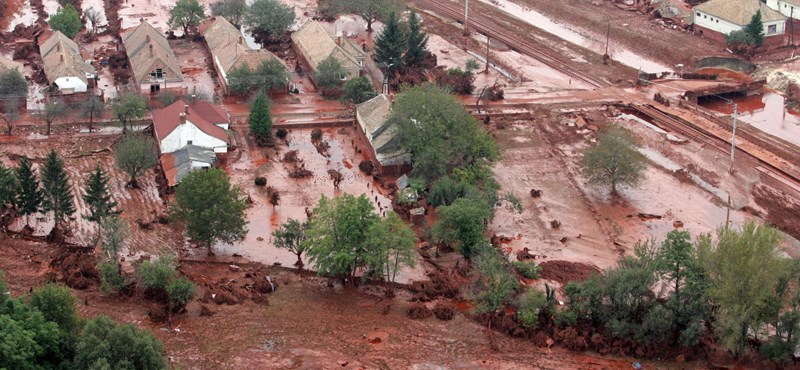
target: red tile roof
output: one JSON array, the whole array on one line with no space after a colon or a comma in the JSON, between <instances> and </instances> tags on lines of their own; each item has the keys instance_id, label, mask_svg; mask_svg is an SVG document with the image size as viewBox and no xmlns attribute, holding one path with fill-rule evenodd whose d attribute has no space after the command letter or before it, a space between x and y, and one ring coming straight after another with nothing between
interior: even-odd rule
<instances>
[{"instance_id":1,"label":"red tile roof","mask_svg":"<svg viewBox=\"0 0 800 370\"><path fill-rule=\"evenodd\" d=\"M186 116L187 123L191 123L207 134L227 142L228 139L225 130L215 125L216 124L228 123L227 115L219 108L205 101L189 104L188 114ZM184 112L187 103L182 100L178 100L171 105L156 111L153 114L154 131L159 142L165 138L179 126L180 122L180 114Z\"/></svg>"}]
</instances>

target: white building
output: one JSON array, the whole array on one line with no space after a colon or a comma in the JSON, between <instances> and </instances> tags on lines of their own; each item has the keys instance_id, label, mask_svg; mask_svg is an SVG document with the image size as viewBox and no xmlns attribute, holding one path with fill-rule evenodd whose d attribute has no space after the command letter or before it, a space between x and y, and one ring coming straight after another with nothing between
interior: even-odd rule
<instances>
[{"instance_id":1,"label":"white building","mask_svg":"<svg viewBox=\"0 0 800 370\"><path fill-rule=\"evenodd\" d=\"M84 61L79 48L77 44L59 31L55 31L50 37L40 43L39 48L43 63L43 68L49 83L59 89L62 94L71 94L75 93L86 92L90 86L93 86L93 81L97 74L95 68L90 64Z\"/></svg>"},{"instance_id":2,"label":"white building","mask_svg":"<svg viewBox=\"0 0 800 370\"><path fill-rule=\"evenodd\" d=\"M783 15L795 19L800 19L800 0L767 0L767 6L772 9L778 11Z\"/></svg>"},{"instance_id":3,"label":"white building","mask_svg":"<svg viewBox=\"0 0 800 370\"><path fill-rule=\"evenodd\" d=\"M784 41L786 17L778 11L772 9L759 0L711 0L693 8L693 24L696 32L701 32L703 36L724 43L726 34L744 29L750 23L753 16L760 10L764 29L764 45L779 45Z\"/></svg>"},{"instance_id":4,"label":"white building","mask_svg":"<svg viewBox=\"0 0 800 370\"><path fill-rule=\"evenodd\" d=\"M215 153L226 153L229 143L227 130L230 120L229 115L216 106L204 101L189 104L179 100L169 106L153 113L153 120L154 132L162 154L175 152L189 145L211 149Z\"/></svg>"}]
</instances>

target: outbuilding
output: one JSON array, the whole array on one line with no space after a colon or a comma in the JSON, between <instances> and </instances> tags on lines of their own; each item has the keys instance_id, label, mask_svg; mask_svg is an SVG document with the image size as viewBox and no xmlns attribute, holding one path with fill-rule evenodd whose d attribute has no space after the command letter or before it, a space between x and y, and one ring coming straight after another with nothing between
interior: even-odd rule
<instances>
[{"instance_id":1,"label":"outbuilding","mask_svg":"<svg viewBox=\"0 0 800 370\"><path fill-rule=\"evenodd\" d=\"M772 9L759 0L711 0L693 8L693 22L695 31L700 32L703 36L722 43L726 43L725 36L736 31L743 30L751 21L753 16L760 11L764 30L764 45L779 45L783 43L786 29L786 17L779 12Z\"/></svg>"},{"instance_id":2,"label":"outbuilding","mask_svg":"<svg viewBox=\"0 0 800 370\"><path fill-rule=\"evenodd\" d=\"M43 63L43 68L48 81L50 85L58 89L63 95L85 92L94 85L97 73L94 67L85 61L77 44L59 31L55 31L50 36L40 43L39 48Z\"/></svg>"}]
</instances>

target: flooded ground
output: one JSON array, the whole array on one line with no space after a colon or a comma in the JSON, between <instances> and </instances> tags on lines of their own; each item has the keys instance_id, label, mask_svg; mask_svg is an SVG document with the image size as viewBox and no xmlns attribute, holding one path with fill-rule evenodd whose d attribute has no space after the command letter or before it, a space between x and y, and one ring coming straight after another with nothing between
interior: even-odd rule
<instances>
[{"instance_id":1,"label":"flooded ground","mask_svg":"<svg viewBox=\"0 0 800 370\"><path fill-rule=\"evenodd\" d=\"M117 93L117 88L112 75L110 69L107 65L101 65L100 62L101 57L108 55L116 51L116 40L110 35L99 36L97 40L89 44L82 44L81 47L93 56L93 64L96 68L98 72L98 77L97 88L101 91L97 94L109 99L116 97Z\"/></svg>"},{"instance_id":2,"label":"flooded ground","mask_svg":"<svg viewBox=\"0 0 800 370\"><path fill-rule=\"evenodd\" d=\"M127 0L122 3L118 14L121 19L121 26L123 30L138 26L142 21L146 21L154 27L164 34L169 30L168 20L170 11L175 4L175 0ZM183 30L179 28L175 30L176 37L183 34Z\"/></svg>"},{"instance_id":3,"label":"flooded ground","mask_svg":"<svg viewBox=\"0 0 800 370\"><path fill-rule=\"evenodd\" d=\"M738 119L766 133L800 146L800 117L797 113L787 110L785 106L785 99L782 95L775 93L765 93L767 94L736 98L732 98L738 107ZM702 106L727 114L733 114L733 105L725 101L719 99L706 101Z\"/></svg>"},{"instance_id":4,"label":"flooded ground","mask_svg":"<svg viewBox=\"0 0 800 370\"><path fill-rule=\"evenodd\" d=\"M170 45L177 59L184 77L184 86L187 87L189 94L199 94L210 97L214 95L216 88L212 75L212 66L208 65L207 53L202 41L200 42L187 41L183 39L170 40Z\"/></svg>"},{"instance_id":5,"label":"flooded ground","mask_svg":"<svg viewBox=\"0 0 800 370\"><path fill-rule=\"evenodd\" d=\"M0 19L0 27L8 32L12 31L17 25L21 25L28 26L33 24L38 17L31 5L30 0L11 0L7 2L9 16L6 16Z\"/></svg>"},{"instance_id":6,"label":"flooded ground","mask_svg":"<svg viewBox=\"0 0 800 370\"><path fill-rule=\"evenodd\" d=\"M603 54L606 46L605 37L580 28L574 25L559 23L532 9L507 0L480 0L483 2L497 7L525 21L533 26L558 37L568 42L588 49ZM608 46L608 53L612 59L630 67L651 73L667 71L672 71L671 67L649 60L626 48L611 41Z\"/></svg>"},{"instance_id":7,"label":"flooded ground","mask_svg":"<svg viewBox=\"0 0 800 370\"><path fill-rule=\"evenodd\" d=\"M264 157L265 150L252 146L250 141L245 139L243 130L237 131L237 141L240 146L239 158L227 166L232 178L254 202L247 212L249 232L243 242L215 245L218 254L229 256L236 252L249 260L270 264L278 263L291 268L297 258L287 251L275 248L272 243L272 232L289 219L296 219L302 222L307 220L306 210L313 210L322 194L330 197L348 193L358 196L362 194L372 201L378 214L391 210L391 201L375 182L358 170L358 163L364 156L355 153L352 128L324 129L324 140L330 145L328 158L320 154L310 140L311 129L291 129L288 137L289 146L279 146L279 153ZM295 164L281 162L284 152L296 149L306 168L314 174L304 179L291 179L288 174ZM280 194L280 204L273 208L269 203L267 191L263 188L254 186L253 181L256 176L267 177L267 184ZM404 268L398 273L397 282L405 282L424 279L424 271L419 263L415 269ZM327 170L339 171L344 178L338 190L334 187ZM306 268L314 269L307 264Z\"/></svg>"}]
</instances>

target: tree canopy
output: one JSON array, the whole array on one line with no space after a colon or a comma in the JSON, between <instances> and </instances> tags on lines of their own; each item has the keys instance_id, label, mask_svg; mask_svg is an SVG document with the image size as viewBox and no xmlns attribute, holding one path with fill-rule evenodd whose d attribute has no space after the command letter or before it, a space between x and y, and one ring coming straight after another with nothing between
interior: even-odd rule
<instances>
[{"instance_id":1,"label":"tree canopy","mask_svg":"<svg viewBox=\"0 0 800 370\"><path fill-rule=\"evenodd\" d=\"M264 92L260 91L256 96L251 105L251 109L249 119L250 132L254 136L256 143L260 146L265 146L271 138L272 134L272 121L270 113L270 105L269 100Z\"/></svg>"},{"instance_id":2,"label":"tree canopy","mask_svg":"<svg viewBox=\"0 0 800 370\"><path fill-rule=\"evenodd\" d=\"M189 28L198 26L201 21L205 18L205 11L202 5L196 0L178 0L170 12L170 17L168 21L171 29L174 29L179 27L183 29L183 35L184 37L188 36Z\"/></svg>"},{"instance_id":3,"label":"tree canopy","mask_svg":"<svg viewBox=\"0 0 800 370\"><path fill-rule=\"evenodd\" d=\"M377 95L369 79L365 77L357 77L351 79L344 84L342 100L348 102L355 104L359 104L371 99Z\"/></svg>"},{"instance_id":4,"label":"tree canopy","mask_svg":"<svg viewBox=\"0 0 800 370\"><path fill-rule=\"evenodd\" d=\"M396 14L393 11L389 16L380 35L376 38L374 47L375 53L374 59L378 66L385 68L394 68L394 70L403 68L403 56L407 46L406 31L398 19Z\"/></svg>"},{"instance_id":5,"label":"tree canopy","mask_svg":"<svg viewBox=\"0 0 800 370\"><path fill-rule=\"evenodd\" d=\"M262 32L268 35L278 35L287 31L290 26L294 23L295 17L293 9L279 0L254 0L249 7L248 11L244 16L244 24L254 29L259 32Z\"/></svg>"},{"instance_id":6,"label":"tree canopy","mask_svg":"<svg viewBox=\"0 0 800 370\"><path fill-rule=\"evenodd\" d=\"M247 65L242 65L230 71L227 76L229 89L234 93L241 94L245 94L253 91L257 89L268 91L276 91L284 88L289 78L289 75L284 65L277 59L271 59L262 62L254 71Z\"/></svg>"},{"instance_id":7,"label":"tree canopy","mask_svg":"<svg viewBox=\"0 0 800 370\"><path fill-rule=\"evenodd\" d=\"M43 168L41 172L41 177L43 192L42 210L46 212L53 212L55 224L54 228L57 228L71 217L75 213L76 209L74 204L73 195L69 182L68 176L64 168L63 160L58 155L55 150L52 149L46 160Z\"/></svg>"},{"instance_id":8,"label":"tree canopy","mask_svg":"<svg viewBox=\"0 0 800 370\"><path fill-rule=\"evenodd\" d=\"M116 166L125 172L130 176L129 186L136 188L138 185L137 178L143 174L147 169L155 165L158 159L158 154L155 140L148 136L141 134L127 134L115 146L116 162Z\"/></svg>"},{"instance_id":9,"label":"tree canopy","mask_svg":"<svg viewBox=\"0 0 800 370\"><path fill-rule=\"evenodd\" d=\"M230 183L228 177L222 169L212 168L207 170L190 172L181 182L175 192L175 203L171 211L172 215L185 225L188 236L195 241L207 247L209 254L213 254L211 249L213 242L220 241L231 243L244 237L247 231L246 227L245 210L247 206L240 189Z\"/></svg>"},{"instance_id":10,"label":"tree canopy","mask_svg":"<svg viewBox=\"0 0 800 370\"><path fill-rule=\"evenodd\" d=\"M405 88L397 98L387 122L398 127L398 138L401 146L406 148L411 152L414 175L432 182L447 174L452 170L459 167L479 165L485 161L492 161L498 155L498 148L490 136L481 128L479 123L470 115L456 99L443 88L430 84Z\"/></svg>"},{"instance_id":11,"label":"tree canopy","mask_svg":"<svg viewBox=\"0 0 800 370\"><path fill-rule=\"evenodd\" d=\"M646 167L644 156L636 150L635 145L629 131L622 129L612 129L600 134L597 139L597 143L585 151L581 164L582 172L590 184L608 186L615 195L619 186L634 186L643 180Z\"/></svg>"},{"instance_id":12,"label":"tree canopy","mask_svg":"<svg viewBox=\"0 0 800 370\"><path fill-rule=\"evenodd\" d=\"M390 14L401 11L401 5L399 1L395 0L328 0L323 6L321 3L321 7L335 13L349 13L356 14L362 18L367 24L367 31L372 33L372 26L375 21L386 21Z\"/></svg>"},{"instance_id":13,"label":"tree canopy","mask_svg":"<svg viewBox=\"0 0 800 370\"><path fill-rule=\"evenodd\" d=\"M0 96L16 96L20 98L24 98L27 97L28 89L28 85L23 75L16 69L8 69L10 70L0 71Z\"/></svg>"},{"instance_id":14,"label":"tree canopy","mask_svg":"<svg viewBox=\"0 0 800 370\"><path fill-rule=\"evenodd\" d=\"M18 179L14 170L5 166L0 163L0 209L7 207L16 208L17 199L20 189L20 184Z\"/></svg>"},{"instance_id":15,"label":"tree canopy","mask_svg":"<svg viewBox=\"0 0 800 370\"><path fill-rule=\"evenodd\" d=\"M94 172L90 176L85 186L82 198L87 206L89 213L83 217L88 220L101 224L109 217L116 215L120 212L115 209L117 204L110 195L108 186L109 178L105 172L97 165Z\"/></svg>"},{"instance_id":16,"label":"tree canopy","mask_svg":"<svg viewBox=\"0 0 800 370\"><path fill-rule=\"evenodd\" d=\"M223 0L212 3L210 7L213 16L223 16L234 25L237 27L241 26L243 18L247 12L248 8L247 4L245 0Z\"/></svg>"},{"instance_id":17,"label":"tree canopy","mask_svg":"<svg viewBox=\"0 0 800 370\"><path fill-rule=\"evenodd\" d=\"M125 93L113 100L113 110L116 117L119 120L123 127L123 131L127 131L129 125L132 121L143 118L147 110L147 102L142 96L132 93Z\"/></svg>"},{"instance_id":18,"label":"tree canopy","mask_svg":"<svg viewBox=\"0 0 800 370\"><path fill-rule=\"evenodd\" d=\"M40 188L40 184L34 171L32 166L32 162L26 157L22 157L19 162L19 165L16 171L16 176L20 184L16 203L18 212L22 215L26 217L26 224L29 224L29 216L39 212L43 198L42 192Z\"/></svg>"},{"instance_id":19,"label":"tree canopy","mask_svg":"<svg viewBox=\"0 0 800 370\"><path fill-rule=\"evenodd\" d=\"M51 16L48 22L52 29L63 32L62 33L66 36L71 39L75 37L81 28L82 26L80 19L80 15L73 5L69 4L56 11L56 13Z\"/></svg>"},{"instance_id":20,"label":"tree canopy","mask_svg":"<svg viewBox=\"0 0 800 370\"><path fill-rule=\"evenodd\" d=\"M317 84L322 89L337 89L343 84L343 78L347 77L347 72L338 60L332 55L319 62L314 76Z\"/></svg>"},{"instance_id":21,"label":"tree canopy","mask_svg":"<svg viewBox=\"0 0 800 370\"><path fill-rule=\"evenodd\" d=\"M302 269L303 265L302 256L308 246L304 241L305 239L305 231L307 226L294 219L289 219L276 230L272 234L274 241L275 247L289 251L297 256L297 261L294 265Z\"/></svg>"}]
</instances>

